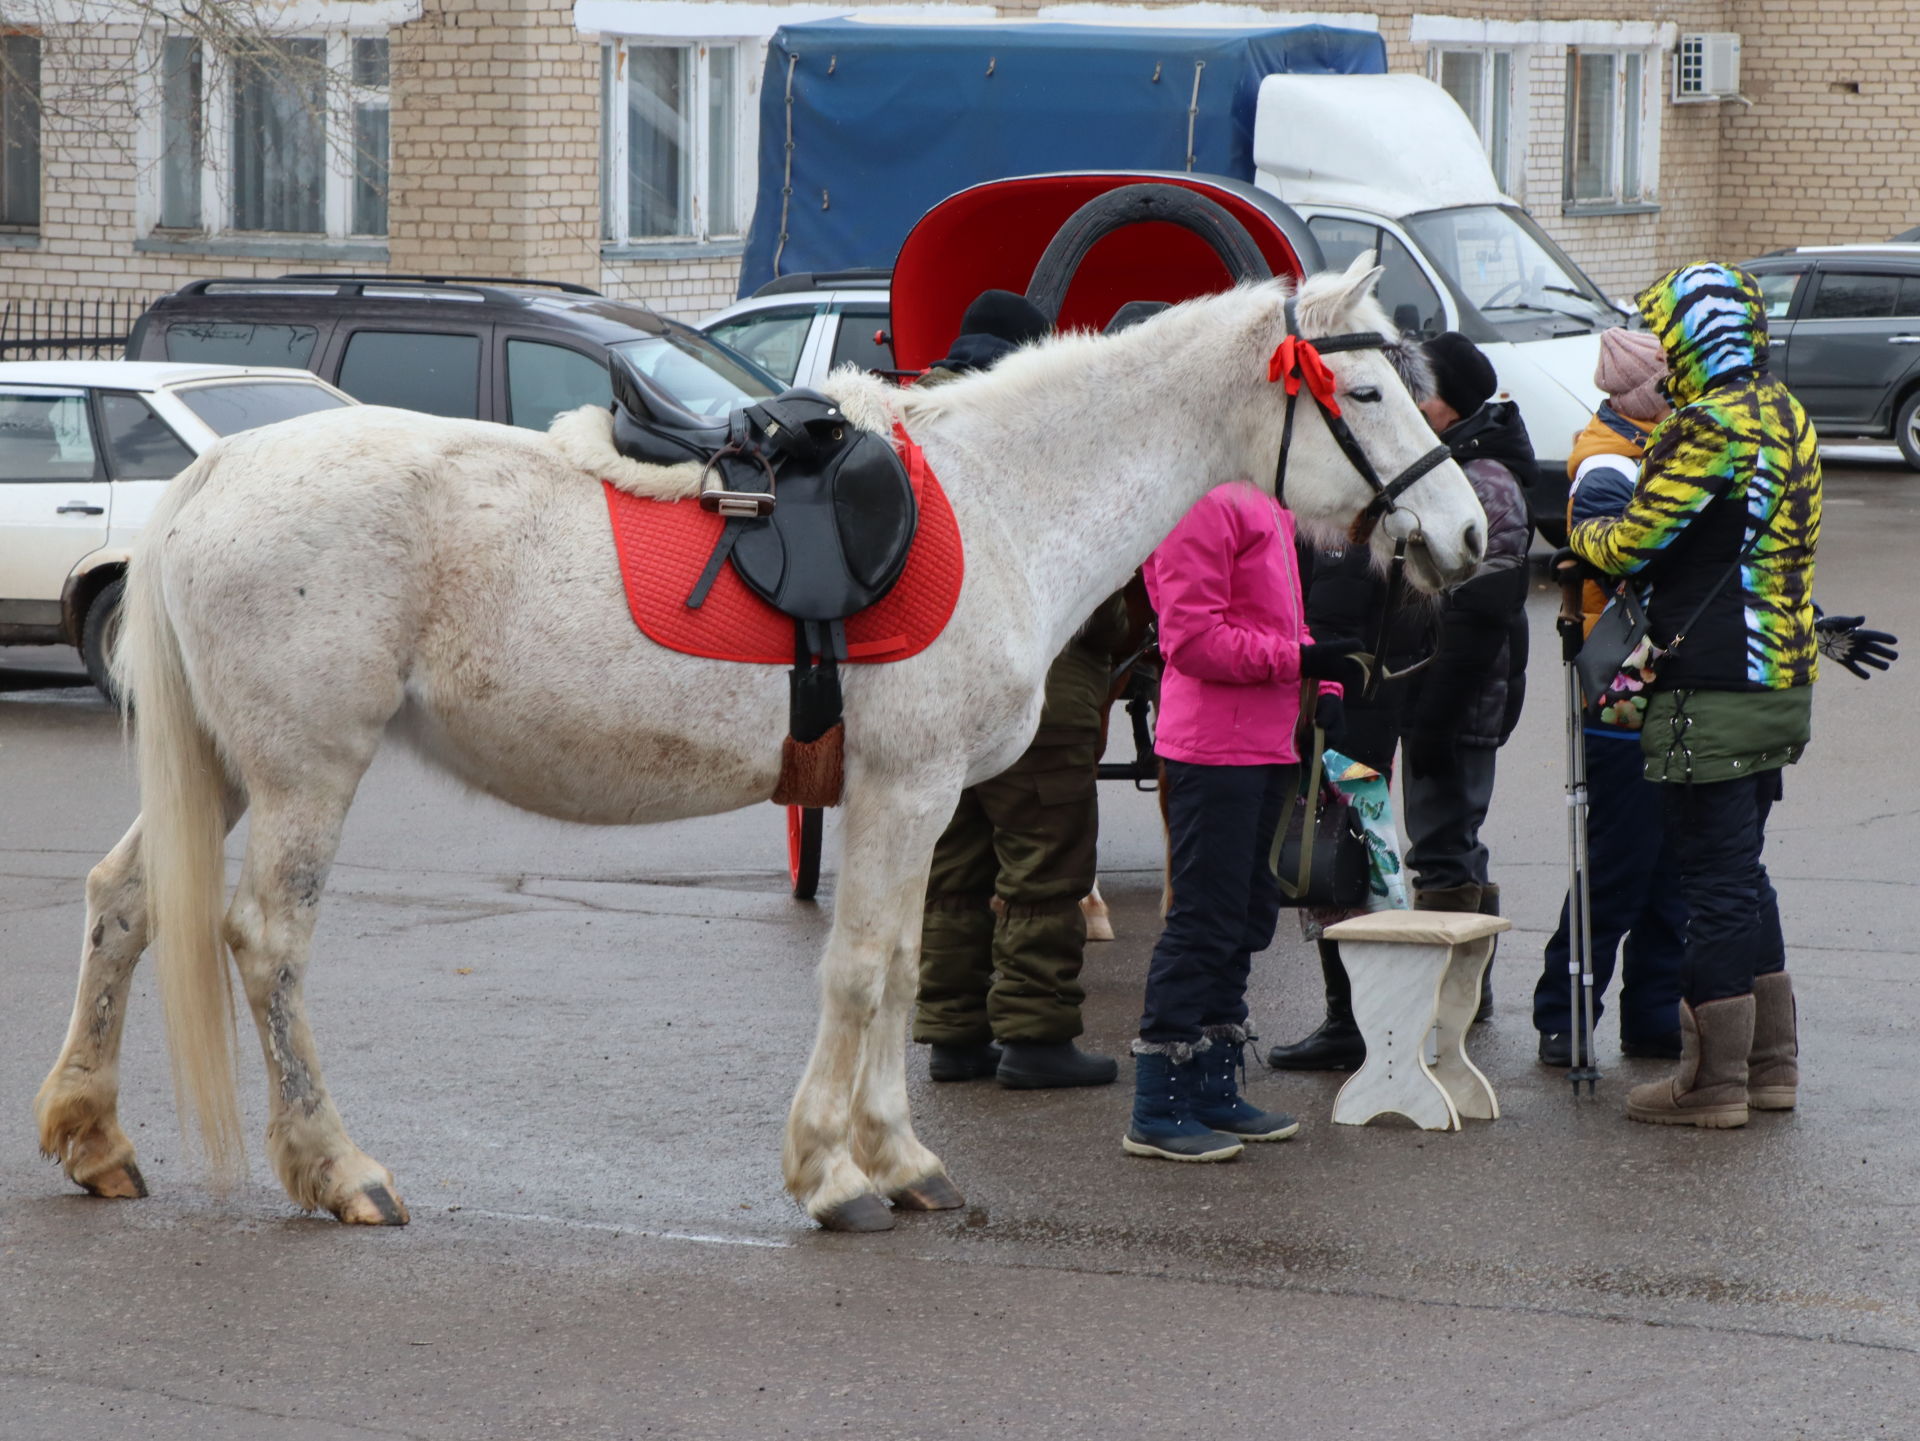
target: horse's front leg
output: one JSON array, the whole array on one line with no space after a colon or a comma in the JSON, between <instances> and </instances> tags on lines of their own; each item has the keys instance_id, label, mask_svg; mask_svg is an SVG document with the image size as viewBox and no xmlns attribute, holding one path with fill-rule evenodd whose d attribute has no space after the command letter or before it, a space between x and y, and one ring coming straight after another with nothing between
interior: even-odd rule
<instances>
[{"instance_id":1,"label":"horse's front leg","mask_svg":"<svg viewBox=\"0 0 1920 1441\"><path fill-rule=\"evenodd\" d=\"M942 1174L938 1160L911 1136L904 1082L905 1006L910 1003L909 979L895 975L913 963L932 848L953 807L959 784L913 787L850 777L841 872L836 887L833 925L820 970L821 1014L813 1053L790 1109L783 1159L786 1188L814 1219L830 1230L868 1231L889 1229L893 1223L882 1186L897 1192L913 1181ZM861 1154L885 1173L871 1176L855 1157L857 1126Z\"/></svg>"},{"instance_id":2,"label":"horse's front leg","mask_svg":"<svg viewBox=\"0 0 1920 1441\"><path fill-rule=\"evenodd\" d=\"M917 899L893 950L879 1014L866 1037L854 1083L852 1126L853 1155L879 1192L900 1209L919 1210L953 1209L965 1203L937 1156L919 1141L912 1128L906 1081L907 1024L917 996L927 871L923 867L917 886Z\"/></svg>"}]
</instances>

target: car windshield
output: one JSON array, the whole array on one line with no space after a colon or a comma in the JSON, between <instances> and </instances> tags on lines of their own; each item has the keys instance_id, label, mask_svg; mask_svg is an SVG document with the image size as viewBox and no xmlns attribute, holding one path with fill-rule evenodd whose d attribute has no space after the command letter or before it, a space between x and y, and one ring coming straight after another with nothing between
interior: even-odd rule
<instances>
[{"instance_id":1,"label":"car windshield","mask_svg":"<svg viewBox=\"0 0 1920 1441\"><path fill-rule=\"evenodd\" d=\"M177 392L181 401L219 436L226 436L287 419L351 404L348 400L320 386L298 381L260 381L256 380L194 386Z\"/></svg>"},{"instance_id":2,"label":"car windshield","mask_svg":"<svg viewBox=\"0 0 1920 1441\"><path fill-rule=\"evenodd\" d=\"M1595 285L1558 248L1525 212L1512 207L1483 205L1433 211L1408 217L1405 223L1431 261L1448 275L1459 295L1507 338L1516 340L1541 338L1543 334L1580 333L1619 325L1622 317Z\"/></svg>"},{"instance_id":3,"label":"car windshield","mask_svg":"<svg viewBox=\"0 0 1920 1441\"><path fill-rule=\"evenodd\" d=\"M782 389L775 379L745 358L691 330L670 326L659 335L614 343L611 348L621 353L643 374L694 415L710 418L721 416L746 403L775 395Z\"/></svg>"}]
</instances>

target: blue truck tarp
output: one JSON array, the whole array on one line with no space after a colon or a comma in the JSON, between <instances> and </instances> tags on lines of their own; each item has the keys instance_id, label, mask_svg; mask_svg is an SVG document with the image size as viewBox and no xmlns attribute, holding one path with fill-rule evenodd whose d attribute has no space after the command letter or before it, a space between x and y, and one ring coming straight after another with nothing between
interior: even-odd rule
<instances>
[{"instance_id":1,"label":"blue truck tarp","mask_svg":"<svg viewBox=\"0 0 1920 1441\"><path fill-rule=\"evenodd\" d=\"M1251 181L1254 109L1261 78L1274 73L1337 74L1386 73L1385 42L1375 33L1319 26L1260 29L1126 27L1052 23L968 25L880 24L841 19L782 26L770 42L760 107L758 197L742 264L741 296L778 275L889 265L915 220L945 197L972 184L1018 175L1089 169L1189 170Z\"/></svg>"}]
</instances>

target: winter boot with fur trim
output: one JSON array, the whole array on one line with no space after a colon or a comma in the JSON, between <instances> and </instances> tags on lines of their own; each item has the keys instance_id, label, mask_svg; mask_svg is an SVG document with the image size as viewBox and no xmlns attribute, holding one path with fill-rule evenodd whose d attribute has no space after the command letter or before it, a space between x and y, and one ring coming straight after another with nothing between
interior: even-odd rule
<instances>
[{"instance_id":1,"label":"winter boot with fur trim","mask_svg":"<svg viewBox=\"0 0 1920 1441\"><path fill-rule=\"evenodd\" d=\"M1789 975L1784 971L1757 976L1754 982L1755 1017L1753 1043L1748 1062L1748 1105L1755 1110L1791 1110L1796 1106L1798 1081L1797 1004Z\"/></svg>"},{"instance_id":2,"label":"winter boot with fur trim","mask_svg":"<svg viewBox=\"0 0 1920 1441\"><path fill-rule=\"evenodd\" d=\"M1242 1138L1217 1131L1199 1121L1194 1114L1196 1093L1201 1083L1201 1057L1208 1042L1156 1044L1134 1041L1136 1089L1131 1124L1123 1139L1123 1149L1130 1155L1189 1162L1216 1162L1237 1159L1243 1150Z\"/></svg>"},{"instance_id":3,"label":"winter boot with fur trim","mask_svg":"<svg viewBox=\"0 0 1920 1441\"><path fill-rule=\"evenodd\" d=\"M1631 1120L1654 1124L1689 1125L1705 1128L1733 1128L1748 1124L1748 1058L1754 1047L1756 1005L1752 994L1706 1002L1696 1008L1684 1001L1680 1004L1682 1055L1674 1076L1630 1089L1626 1112Z\"/></svg>"},{"instance_id":4,"label":"winter boot with fur trim","mask_svg":"<svg viewBox=\"0 0 1920 1441\"><path fill-rule=\"evenodd\" d=\"M1285 1141L1299 1131L1299 1121L1285 1113L1265 1111L1251 1104L1241 1095L1240 1082L1245 1070L1245 1046L1253 1037L1244 1025L1207 1026L1203 1031L1210 1047L1195 1057L1201 1074L1193 1108L1194 1119L1211 1129L1250 1142Z\"/></svg>"}]
</instances>

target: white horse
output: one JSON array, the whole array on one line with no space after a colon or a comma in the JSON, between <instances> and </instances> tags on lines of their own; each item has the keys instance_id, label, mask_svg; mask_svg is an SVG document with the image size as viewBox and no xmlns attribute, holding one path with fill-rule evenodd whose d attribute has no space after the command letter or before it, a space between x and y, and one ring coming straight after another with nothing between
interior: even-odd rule
<instances>
[{"instance_id":1,"label":"white horse","mask_svg":"<svg viewBox=\"0 0 1920 1441\"><path fill-rule=\"evenodd\" d=\"M635 467L610 453L604 412L576 411L547 436L369 406L325 413L230 438L181 475L146 529L132 566L121 663L136 701L142 815L91 875L78 997L64 1048L36 1100L41 1145L82 1188L112 1198L146 1194L131 1145L117 1121L117 1061L131 972L150 939L159 940L163 999L182 1118L195 1112L216 1177L231 1177L242 1147L234 1082L229 947L260 1035L272 1091L267 1151L294 1203L351 1223L400 1224L408 1218L388 1169L353 1145L325 1087L301 989L318 905L351 799L384 734L397 732L462 780L518 806L565 820L621 825L711 814L767 800L774 788L789 700L784 669L695 658L655 647L629 619L597 475L664 496L687 493L691 469ZM791 1105L783 1156L786 1189L827 1228L886 1229L894 1207L958 1206L961 1197L910 1125L904 1059L930 855L963 787L1003 771L1033 735L1047 666L1101 599L1117 589L1201 495L1225 481L1271 482L1285 402L1266 365L1285 332L1285 286L1270 281L1181 305L1115 337L1072 335L1038 344L983 374L916 394L847 371L828 384L856 421L886 432L897 418L920 445L950 498L966 547L965 578L952 620L934 645L908 661L845 670L845 842L813 1054ZM1435 440L1384 353L1369 349L1330 357L1346 419L1380 475L1394 477ZM1486 520L1460 469L1447 462L1417 481L1390 522L1418 520L1409 573L1428 591L1469 574L1481 554ZM1373 498L1311 404L1300 405L1285 498L1306 524L1343 529ZM1305 284L1297 311L1305 336L1370 329L1392 338L1365 261ZM246 810L252 815L237 892L224 908L224 837Z\"/></svg>"}]
</instances>

